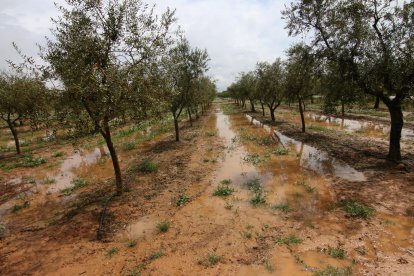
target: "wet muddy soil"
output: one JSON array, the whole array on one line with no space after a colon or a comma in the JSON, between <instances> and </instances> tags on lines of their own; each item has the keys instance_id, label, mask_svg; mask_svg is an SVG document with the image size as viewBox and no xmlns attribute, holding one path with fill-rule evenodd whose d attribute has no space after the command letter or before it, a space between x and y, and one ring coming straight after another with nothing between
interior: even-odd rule
<instances>
[{"instance_id":1,"label":"wet muddy soil","mask_svg":"<svg viewBox=\"0 0 414 276\"><path fill-rule=\"evenodd\" d=\"M352 139L349 133L328 136L315 132L304 135L297 132L293 123L279 121L276 125L266 124L267 118L241 112L229 102L217 102L208 115L203 116L194 127L184 127L182 143L175 143L171 134L162 135L151 142L142 144L134 152L123 157L125 177L131 191L111 201L105 226L104 242L96 241L97 221L104 201L113 191L113 184L109 175L93 179L108 170L95 163L97 157L104 153L104 149L92 157L94 161L69 170L73 176L88 179L94 184L81 189L63 203L60 196L52 205L31 205L17 213L5 212L0 219L7 227L6 237L0 241L0 271L6 275L224 275L310 275L329 269L357 275L414 275L414 219L411 212L413 195L413 174L404 169L393 167L377 156L382 152L374 146L381 144L378 140L367 147L361 139ZM354 200L373 210L366 219L353 217L340 206L346 200ZM150 173L137 172L132 165L148 160L158 163L158 169ZM48 219L39 219L38 214L48 214ZM14 180L8 176L8 184ZM62 167L54 170L61 173Z\"/></svg>"}]
</instances>

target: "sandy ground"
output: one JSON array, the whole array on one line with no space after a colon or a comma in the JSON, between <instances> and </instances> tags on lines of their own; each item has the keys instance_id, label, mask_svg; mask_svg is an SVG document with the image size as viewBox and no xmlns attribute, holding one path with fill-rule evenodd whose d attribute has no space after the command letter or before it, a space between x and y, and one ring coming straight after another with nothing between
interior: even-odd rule
<instances>
[{"instance_id":1,"label":"sandy ground","mask_svg":"<svg viewBox=\"0 0 414 276\"><path fill-rule=\"evenodd\" d=\"M7 194L0 202L0 223L6 225L6 235L0 242L0 275L279 275L311 275L330 266L358 275L414 275L414 209L413 204L414 192L413 155L404 150L405 165L394 166L382 159L387 146L385 140L350 134L345 131L326 132L312 131L305 135L300 133L295 122L282 117L274 125L258 114L252 114L258 121L237 110L229 103L217 104L192 127L183 127L182 141L176 144L171 133L158 135L155 139L141 143L133 150L121 153L125 181L131 190L110 202L104 226L104 242L97 242L96 237L99 217L104 203L113 190L112 174L110 160L105 159L105 149L84 150L67 145L49 149L41 154L49 156L58 150L66 153L55 167L18 168L2 174L2 194ZM68 155L74 158L71 164L77 160L77 151L83 164L65 171L92 183L65 197L60 194L60 183L30 185L27 174L40 179L58 174ZM345 199L356 200L377 210L369 219L354 218L340 208L338 202ZM130 169L145 160L150 160L158 164L158 169L150 174ZM213 195L217 188L224 186L233 191L231 195L223 197ZM28 201L30 206L14 213L10 212L13 204ZM169 225L167 232L160 232L157 226L162 222ZM287 155L272 154L272 151L286 149ZM24 180L13 185L12 181L17 177ZM334 252L343 252L342 256L335 256ZM14 198L23 193L25 198Z\"/></svg>"}]
</instances>

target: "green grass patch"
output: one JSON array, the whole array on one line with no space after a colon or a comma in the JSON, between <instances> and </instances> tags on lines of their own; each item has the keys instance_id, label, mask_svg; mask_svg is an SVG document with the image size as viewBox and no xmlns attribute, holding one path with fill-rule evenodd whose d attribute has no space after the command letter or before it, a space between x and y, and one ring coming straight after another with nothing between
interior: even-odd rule
<instances>
[{"instance_id":1,"label":"green grass patch","mask_svg":"<svg viewBox=\"0 0 414 276\"><path fill-rule=\"evenodd\" d=\"M63 196L69 196L78 189L84 187L88 186L89 184L88 182L83 180L79 178L77 178L72 181L73 186L65 188L60 191Z\"/></svg>"},{"instance_id":2,"label":"green grass patch","mask_svg":"<svg viewBox=\"0 0 414 276\"><path fill-rule=\"evenodd\" d=\"M148 258L150 261L155 260L159 258L160 258L165 255L165 253L161 251L157 251L159 252L156 252L150 255Z\"/></svg>"},{"instance_id":3,"label":"green grass patch","mask_svg":"<svg viewBox=\"0 0 414 276\"><path fill-rule=\"evenodd\" d=\"M60 151L61 152L57 152L52 155L52 157L56 158L64 156L66 154L64 152Z\"/></svg>"},{"instance_id":4,"label":"green grass patch","mask_svg":"<svg viewBox=\"0 0 414 276\"><path fill-rule=\"evenodd\" d=\"M126 245L127 245L128 248L132 248L136 246L137 245L137 241L135 240L129 240Z\"/></svg>"},{"instance_id":5,"label":"green grass patch","mask_svg":"<svg viewBox=\"0 0 414 276\"><path fill-rule=\"evenodd\" d=\"M310 193L314 193L316 190L316 188L311 186L304 180L300 180L295 183L295 185L296 185L300 186L304 188L306 192Z\"/></svg>"},{"instance_id":6,"label":"green grass patch","mask_svg":"<svg viewBox=\"0 0 414 276\"><path fill-rule=\"evenodd\" d=\"M289 150L285 149L276 149L270 152L270 153L274 155L287 155L289 154Z\"/></svg>"},{"instance_id":7,"label":"green grass patch","mask_svg":"<svg viewBox=\"0 0 414 276\"><path fill-rule=\"evenodd\" d=\"M156 227L158 231L158 232L163 233L167 232L168 231L170 227L170 223L167 221L161 221L163 222L159 222L156 226Z\"/></svg>"},{"instance_id":8,"label":"green grass patch","mask_svg":"<svg viewBox=\"0 0 414 276\"><path fill-rule=\"evenodd\" d=\"M371 217L375 211L376 210L356 201L352 200L344 200L339 203L339 205L343 211L344 210L348 215L349 215L354 218L358 218L367 219Z\"/></svg>"},{"instance_id":9,"label":"green grass patch","mask_svg":"<svg viewBox=\"0 0 414 276\"><path fill-rule=\"evenodd\" d=\"M234 189L230 187L228 186L230 185L219 185L213 193L213 196L219 196L223 197L230 196L234 191Z\"/></svg>"},{"instance_id":10,"label":"green grass patch","mask_svg":"<svg viewBox=\"0 0 414 276\"><path fill-rule=\"evenodd\" d=\"M121 148L124 151L129 151L135 149L135 143L130 141L129 141L122 143Z\"/></svg>"},{"instance_id":11,"label":"green grass patch","mask_svg":"<svg viewBox=\"0 0 414 276\"><path fill-rule=\"evenodd\" d=\"M117 247L113 247L109 249L108 249L106 253L106 254L108 257L112 257L113 255L117 254L119 250L118 249Z\"/></svg>"},{"instance_id":12,"label":"green grass patch","mask_svg":"<svg viewBox=\"0 0 414 276\"><path fill-rule=\"evenodd\" d=\"M274 240L275 242L276 243L280 245L285 245L298 244L302 243L303 240L298 237L294 235L288 235L290 236L283 237L283 236L275 238Z\"/></svg>"},{"instance_id":13,"label":"green grass patch","mask_svg":"<svg viewBox=\"0 0 414 276\"><path fill-rule=\"evenodd\" d=\"M325 269L314 272L313 276L348 276L352 275L352 270L350 267L340 268L335 267L331 266L329 266L325 268Z\"/></svg>"},{"instance_id":14,"label":"green grass patch","mask_svg":"<svg viewBox=\"0 0 414 276\"><path fill-rule=\"evenodd\" d=\"M219 182L224 185L228 185L232 183L232 180L230 179L225 179Z\"/></svg>"},{"instance_id":15,"label":"green grass patch","mask_svg":"<svg viewBox=\"0 0 414 276\"><path fill-rule=\"evenodd\" d=\"M48 185L55 184L56 182L56 180L52 178L47 177L48 178L46 178L43 180L43 184Z\"/></svg>"},{"instance_id":16,"label":"green grass patch","mask_svg":"<svg viewBox=\"0 0 414 276\"><path fill-rule=\"evenodd\" d=\"M247 154L247 155L243 157L243 160L254 165L256 165L263 161L263 160L259 155L255 153L256 154Z\"/></svg>"},{"instance_id":17,"label":"green grass patch","mask_svg":"<svg viewBox=\"0 0 414 276\"><path fill-rule=\"evenodd\" d=\"M206 267L213 266L219 263L221 259L221 257L217 255L213 254L209 254L207 257L202 259L198 261L198 264L202 265Z\"/></svg>"},{"instance_id":18,"label":"green grass patch","mask_svg":"<svg viewBox=\"0 0 414 276\"><path fill-rule=\"evenodd\" d=\"M284 203L283 204L279 204L272 206L272 209L284 212L286 213L291 211L292 210L290 206L288 205L290 204Z\"/></svg>"},{"instance_id":19,"label":"green grass patch","mask_svg":"<svg viewBox=\"0 0 414 276\"><path fill-rule=\"evenodd\" d=\"M181 194L181 196L180 194L176 202L177 206L182 206L186 204L189 200L189 196L188 198L185 194Z\"/></svg>"},{"instance_id":20,"label":"green grass patch","mask_svg":"<svg viewBox=\"0 0 414 276\"><path fill-rule=\"evenodd\" d=\"M139 164L138 167L134 170L137 170L144 173L149 173L157 171L159 165L151 161L147 160L146 160Z\"/></svg>"},{"instance_id":21,"label":"green grass patch","mask_svg":"<svg viewBox=\"0 0 414 276\"><path fill-rule=\"evenodd\" d=\"M334 258L343 259L346 257L346 251L342 248L335 248L329 247L327 250L327 254L332 257Z\"/></svg>"},{"instance_id":22,"label":"green grass patch","mask_svg":"<svg viewBox=\"0 0 414 276\"><path fill-rule=\"evenodd\" d=\"M21 211L23 209L25 209L29 207L30 205L29 201L26 201L22 204L16 204L11 208L11 212L14 213Z\"/></svg>"}]
</instances>

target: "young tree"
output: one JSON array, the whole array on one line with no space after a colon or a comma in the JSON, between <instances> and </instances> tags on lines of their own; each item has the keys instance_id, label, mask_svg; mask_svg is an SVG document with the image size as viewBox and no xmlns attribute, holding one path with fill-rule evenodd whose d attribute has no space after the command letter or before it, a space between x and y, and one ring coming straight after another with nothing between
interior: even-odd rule
<instances>
[{"instance_id":1,"label":"young tree","mask_svg":"<svg viewBox=\"0 0 414 276\"><path fill-rule=\"evenodd\" d=\"M5 121L13 136L15 142L15 146L17 154L21 154L20 143L18 136L18 132L16 128L16 122L24 120L32 121L33 123L37 123L40 116L44 115L47 111L47 102L46 100L47 90L43 83L40 79L22 73L8 74L2 71L0 74L0 118Z\"/></svg>"},{"instance_id":2,"label":"young tree","mask_svg":"<svg viewBox=\"0 0 414 276\"><path fill-rule=\"evenodd\" d=\"M199 80L207 70L208 56L206 50L194 49L191 48L187 40L181 39L177 46L172 49L171 50L168 57L164 61L166 79L165 80L165 89L169 95L167 100L169 104L169 108L173 115L176 137L176 141L180 141L179 132L179 118L184 108L190 108L194 105L197 89L197 85Z\"/></svg>"},{"instance_id":3,"label":"young tree","mask_svg":"<svg viewBox=\"0 0 414 276\"><path fill-rule=\"evenodd\" d=\"M257 89L261 99L266 104L269 109L272 121L275 121L275 112L276 108L280 106L285 94L284 89L285 74L282 62L279 58L274 63L270 64L265 62L258 63L256 67L257 85Z\"/></svg>"},{"instance_id":4,"label":"young tree","mask_svg":"<svg viewBox=\"0 0 414 276\"><path fill-rule=\"evenodd\" d=\"M159 17L155 15L153 9L139 0L100 1L66 0L69 8L59 7L61 14L54 22L53 39L48 40L47 46L44 50L43 57L50 65L51 75L57 78L63 85L60 93L64 103L76 114L77 109L84 110L95 127L103 137L110 153L115 174L117 194L121 194L124 190L118 157L112 141L110 124L112 120L123 116L127 111L138 109L142 111L137 113L145 114L144 110L151 109L148 105L155 96L147 94L145 89L147 85L146 81L156 66L160 57L171 42L170 28L174 21L174 13L168 10Z\"/></svg>"},{"instance_id":5,"label":"young tree","mask_svg":"<svg viewBox=\"0 0 414 276\"><path fill-rule=\"evenodd\" d=\"M388 108L391 119L391 126L388 159L399 162L401 158L400 141L402 128L404 123L401 105L403 101L413 93L414 79L414 4L411 0L400 5L397 1L387 0L340 1L296 0L283 13L290 35L309 34L313 37L311 45L322 56L331 61L338 63L338 67L344 69L349 76L348 81L353 82L366 94L379 98Z\"/></svg>"},{"instance_id":6,"label":"young tree","mask_svg":"<svg viewBox=\"0 0 414 276\"><path fill-rule=\"evenodd\" d=\"M288 55L286 79L286 97L292 101L297 99L301 118L302 128L302 132L306 131L304 115L304 100L310 97L313 93L315 65L315 59L311 52L310 48L303 44L295 44L288 51Z\"/></svg>"}]
</instances>

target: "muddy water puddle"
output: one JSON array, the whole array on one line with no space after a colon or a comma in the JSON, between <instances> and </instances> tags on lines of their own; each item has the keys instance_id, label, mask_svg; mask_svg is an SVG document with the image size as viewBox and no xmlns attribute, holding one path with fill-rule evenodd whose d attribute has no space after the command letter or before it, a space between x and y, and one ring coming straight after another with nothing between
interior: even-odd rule
<instances>
[{"instance_id":1,"label":"muddy water puddle","mask_svg":"<svg viewBox=\"0 0 414 276\"><path fill-rule=\"evenodd\" d=\"M305 118L307 125L311 127L321 127L330 129L335 130L342 130L351 133L359 133L365 136L376 138L387 139L390 131L390 125L371 121L361 120L357 120L341 118L330 116L322 115L311 112L307 112ZM401 136L403 140L414 140L414 130L405 128L403 128L402 131ZM283 111L279 113L282 118L290 121L299 122L300 119L299 115L293 115L287 112Z\"/></svg>"}]
</instances>

